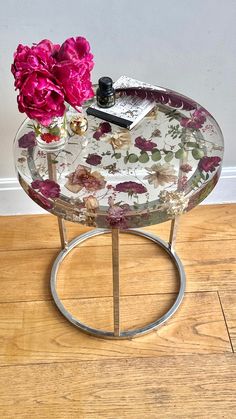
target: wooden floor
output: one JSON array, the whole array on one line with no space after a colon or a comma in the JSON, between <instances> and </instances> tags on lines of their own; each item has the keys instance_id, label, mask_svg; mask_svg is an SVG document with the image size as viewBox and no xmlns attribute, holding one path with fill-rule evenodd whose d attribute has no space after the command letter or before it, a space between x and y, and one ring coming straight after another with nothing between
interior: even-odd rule
<instances>
[{"instance_id":1,"label":"wooden floor","mask_svg":"<svg viewBox=\"0 0 236 419\"><path fill-rule=\"evenodd\" d=\"M22 418L26 419L49 418L59 419L82 418L100 419L145 418L182 418L236 418L236 293L236 205L219 205L215 206L201 206L182 217L176 249L184 264L187 276L187 288L184 300L178 311L168 323L149 335L137 339L122 341L107 341L87 336L68 323L57 310L50 295L49 280L51 265L59 250L59 238L57 230L57 219L51 215L4 217L0 218L0 270L1 274L0 315L0 419ZM178 286L175 269L166 254L154 244L145 239L128 235L121 235L121 255L122 327L127 329L140 326L162 315L173 301ZM112 317L111 238L107 235L88 240L68 256L60 270L58 288L65 305L83 321L95 327L112 329ZM169 223L148 228L164 239L168 238ZM70 238L89 230L83 226L67 223Z\"/></svg>"}]
</instances>

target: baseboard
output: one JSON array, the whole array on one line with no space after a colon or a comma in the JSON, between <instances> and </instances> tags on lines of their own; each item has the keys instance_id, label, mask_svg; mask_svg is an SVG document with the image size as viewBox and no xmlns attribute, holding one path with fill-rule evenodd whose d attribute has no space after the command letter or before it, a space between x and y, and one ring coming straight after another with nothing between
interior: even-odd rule
<instances>
[{"instance_id":1,"label":"baseboard","mask_svg":"<svg viewBox=\"0 0 236 419\"><path fill-rule=\"evenodd\" d=\"M0 215L9 215L32 214L41 214L47 213L31 200L22 189L19 184L17 178L0 178ZM203 203L208 204L236 203L236 167L224 167L219 182L213 191Z\"/></svg>"},{"instance_id":2,"label":"baseboard","mask_svg":"<svg viewBox=\"0 0 236 419\"><path fill-rule=\"evenodd\" d=\"M35 214L40 214L47 213L43 209L33 202L23 190L18 182L17 178L0 178L0 215L12 215Z\"/></svg>"}]
</instances>

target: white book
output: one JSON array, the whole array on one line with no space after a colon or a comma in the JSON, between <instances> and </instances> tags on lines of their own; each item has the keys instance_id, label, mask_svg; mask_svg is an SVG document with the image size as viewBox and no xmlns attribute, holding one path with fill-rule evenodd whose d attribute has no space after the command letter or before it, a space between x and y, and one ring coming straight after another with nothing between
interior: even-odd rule
<instances>
[{"instance_id":1,"label":"white book","mask_svg":"<svg viewBox=\"0 0 236 419\"><path fill-rule=\"evenodd\" d=\"M147 115L152 109L155 105L155 101L147 99L148 98L143 99L137 96L127 95L122 95L116 98L115 105L109 108L101 108L96 103L87 109L87 113L99 118L126 128L131 129ZM126 76L121 76L113 85L114 89L126 88L131 87L142 87L157 88L156 86L133 79ZM161 90L158 86L158 90Z\"/></svg>"}]
</instances>

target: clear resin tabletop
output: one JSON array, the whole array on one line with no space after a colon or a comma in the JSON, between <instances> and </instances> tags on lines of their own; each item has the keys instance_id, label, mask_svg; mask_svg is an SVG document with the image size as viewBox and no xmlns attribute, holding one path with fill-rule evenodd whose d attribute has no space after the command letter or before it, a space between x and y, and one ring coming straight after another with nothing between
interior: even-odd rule
<instances>
[{"instance_id":1,"label":"clear resin tabletop","mask_svg":"<svg viewBox=\"0 0 236 419\"><path fill-rule=\"evenodd\" d=\"M15 141L15 160L19 181L24 190L35 202L48 211L67 220L101 228L124 228L139 227L161 223L191 209L200 203L213 189L219 178L223 153L223 139L221 131L216 121L205 109L192 100L168 89L158 88L145 88L140 86L119 89L116 95L135 95L155 100L156 104L152 111L130 131L86 114L86 107L90 106L94 99L86 103L80 112L88 118L88 129L81 137L70 130L70 121L79 114L70 108L67 113L67 123L69 138L64 148L55 152L45 152L37 146L30 120L26 120L19 129Z\"/></svg>"}]
</instances>

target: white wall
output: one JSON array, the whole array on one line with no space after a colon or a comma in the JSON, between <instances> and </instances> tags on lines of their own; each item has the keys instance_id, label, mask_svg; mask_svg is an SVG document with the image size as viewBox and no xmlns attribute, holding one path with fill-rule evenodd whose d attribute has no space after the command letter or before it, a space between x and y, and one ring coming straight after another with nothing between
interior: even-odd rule
<instances>
[{"instance_id":1,"label":"white wall","mask_svg":"<svg viewBox=\"0 0 236 419\"><path fill-rule=\"evenodd\" d=\"M12 154L12 142L15 133L24 116L18 112L10 67L13 53L18 43L29 44L48 38L57 44L69 36L84 35L90 42L96 63L93 73L94 82L102 75L110 75L115 79L124 73L138 79L174 89L193 98L208 109L215 117L219 123L225 136L226 148L224 166L228 168L236 166L236 139L234 133L236 90L236 0L149 0L143 1L133 0L71 0L67 2L63 0L2 0L0 22L0 128L1 151L0 158L0 180L4 186L4 179L15 178Z\"/></svg>"}]
</instances>

